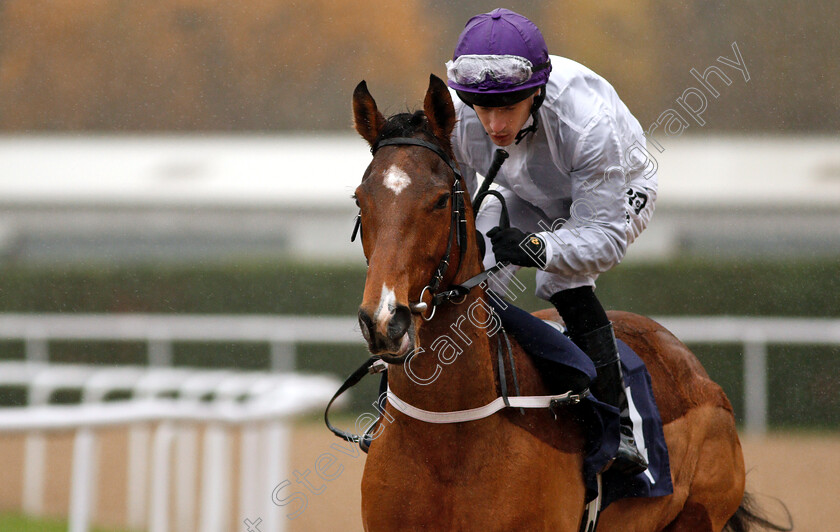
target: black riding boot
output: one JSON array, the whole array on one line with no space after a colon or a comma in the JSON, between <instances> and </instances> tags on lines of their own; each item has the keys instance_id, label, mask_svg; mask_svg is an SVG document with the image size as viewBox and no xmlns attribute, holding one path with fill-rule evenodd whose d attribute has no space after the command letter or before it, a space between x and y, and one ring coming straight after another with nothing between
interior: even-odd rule
<instances>
[{"instance_id":1,"label":"black riding boot","mask_svg":"<svg viewBox=\"0 0 840 532\"><path fill-rule=\"evenodd\" d=\"M618 408L620 415L620 442L615 460L609 467L625 474L634 475L642 472L648 467L648 463L637 447L634 439L632 422L630 418L624 382L612 324L608 324L589 332L572 338L575 342L594 362L598 374L590 387L594 395L601 400Z\"/></svg>"}]
</instances>

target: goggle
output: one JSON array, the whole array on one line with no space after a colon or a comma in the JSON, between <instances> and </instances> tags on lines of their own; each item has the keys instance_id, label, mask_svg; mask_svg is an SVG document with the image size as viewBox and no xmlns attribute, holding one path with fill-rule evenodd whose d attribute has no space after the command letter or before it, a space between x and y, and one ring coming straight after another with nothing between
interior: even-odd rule
<instances>
[{"instance_id":1,"label":"goggle","mask_svg":"<svg viewBox=\"0 0 840 532\"><path fill-rule=\"evenodd\" d=\"M548 67L550 62L545 63L535 66L527 59L520 56L508 55L463 55L452 61L446 63L448 79L456 84L467 86L475 86L481 84L489 76L498 83L513 86L520 85L531 79L533 73Z\"/></svg>"}]
</instances>

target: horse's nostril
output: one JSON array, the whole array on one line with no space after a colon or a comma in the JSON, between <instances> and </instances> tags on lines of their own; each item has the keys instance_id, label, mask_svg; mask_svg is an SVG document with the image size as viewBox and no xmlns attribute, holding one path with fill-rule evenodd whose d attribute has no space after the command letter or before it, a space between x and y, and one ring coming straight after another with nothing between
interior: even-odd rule
<instances>
[{"instance_id":1,"label":"horse's nostril","mask_svg":"<svg viewBox=\"0 0 840 532\"><path fill-rule=\"evenodd\" d=\"M360 326L361 331L365 339L370 343L374 337L374 324L372 319L368 313L364 310L360 308L358 315Z\"/></svg>"},{"instance_id":2,"label":"horse's nostril","mask_svg":"<svg viewBox=\"0 0 840 532\"><path fill-rule=\"evenodd\" d=\"M411 323L411 313L408 307L404 305L398 305L393 316L388 324L387 333L391 340L396 340L402 337L408 329Z\"/></svg>"}]
</instances>

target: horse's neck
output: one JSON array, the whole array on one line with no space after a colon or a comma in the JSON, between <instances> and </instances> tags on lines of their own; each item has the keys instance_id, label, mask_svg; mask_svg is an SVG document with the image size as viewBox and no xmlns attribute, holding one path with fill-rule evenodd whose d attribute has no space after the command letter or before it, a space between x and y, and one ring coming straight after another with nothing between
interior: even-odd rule
<instances>
[{"instance_id":1,"label":"horse's neck","mask_svg":"<svg viewBox=\"0 0 840 532\"><path fill-rule=\"evenodd\" d=\"M424 324L419 335L419 347L406 365L393 367L389 374L389 386L398 397L417 407L434 411L448 411L466 409L484 405L497 397L497 385L493 366L497 337L490 334L495 331L498 317L490 319L486 312L490 309L482 290L477 290L458 305L447 304L438 308L434 319Z\"/></svg>"}]
</instances>

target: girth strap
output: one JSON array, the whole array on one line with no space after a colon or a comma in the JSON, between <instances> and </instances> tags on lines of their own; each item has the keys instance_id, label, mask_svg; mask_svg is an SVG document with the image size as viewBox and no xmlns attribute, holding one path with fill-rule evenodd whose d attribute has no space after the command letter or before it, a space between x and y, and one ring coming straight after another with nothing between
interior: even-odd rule
<instances>
[{"instance_id":1,"label":"girth strap","mask_svg":"<svg viewBox=\"0 0 840 532\"><path fill-rule=\"evenodd\" d=\"M497 353L499 377L501 393L501 397L506 408L510 406L507 387L507 380L504 363L504 357L501 338L497 338Z\"/></svg>"},{"instance_id":2,"label":"girth strap","mask_svg":"<svg viewBox=\"0 0 840 532\"><path fill-rule=\"evenodd\" d=\"M514 392L516 396L520 396L520 391L517 374L512 348L506 332L503 327L500 331L505 342L511 369L512 379L514 387ZM524 410L520 409L520 413L524 415Z\"/></svg>"}]
</instances>

